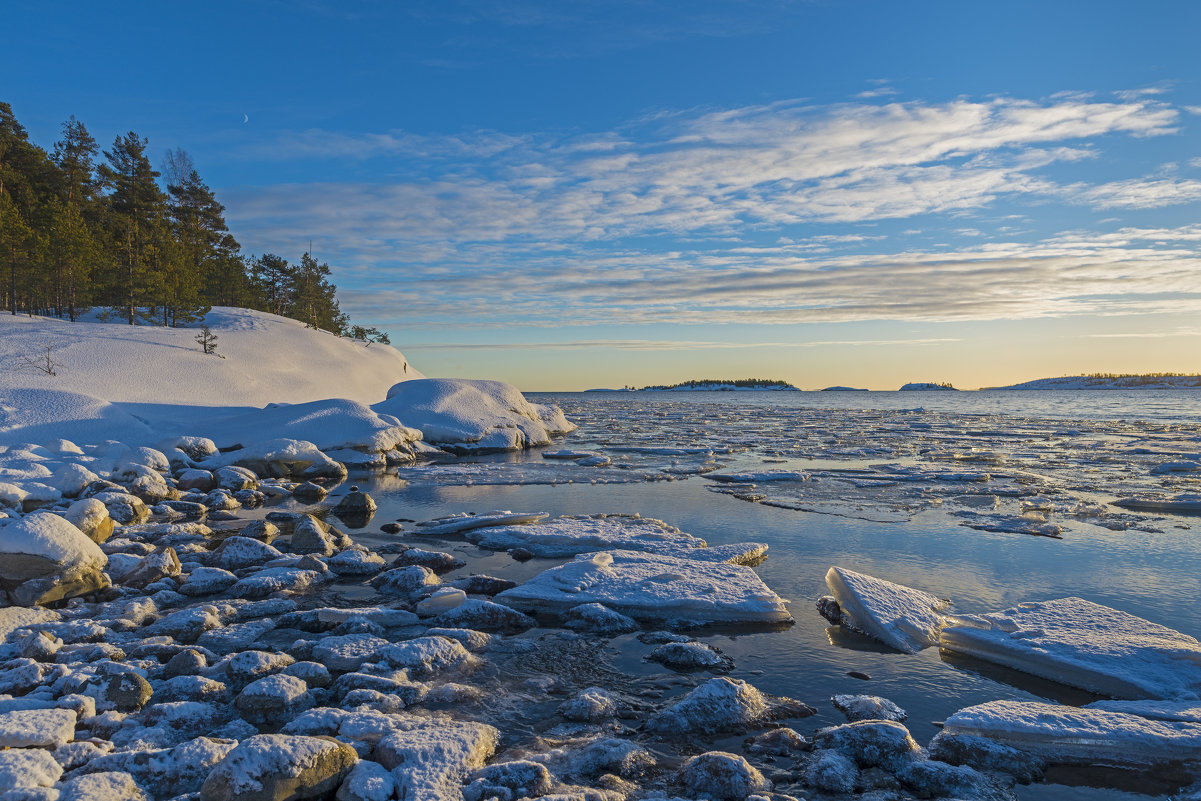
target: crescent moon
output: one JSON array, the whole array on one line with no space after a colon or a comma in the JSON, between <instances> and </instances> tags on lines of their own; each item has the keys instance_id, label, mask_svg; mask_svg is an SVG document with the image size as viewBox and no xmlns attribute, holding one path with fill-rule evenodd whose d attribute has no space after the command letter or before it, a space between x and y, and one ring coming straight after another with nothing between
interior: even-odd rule
<instances>
[{"instance_id":1,"label":"crescent moon","mask_svg":"<svg viewBox=\"0 0 1201 801\"><path fill-rule=\"evenodd\" d=\"M244 114L243 124L244 122L244 124L248 122L248 115Z\"/></svg>"}]
</instances>

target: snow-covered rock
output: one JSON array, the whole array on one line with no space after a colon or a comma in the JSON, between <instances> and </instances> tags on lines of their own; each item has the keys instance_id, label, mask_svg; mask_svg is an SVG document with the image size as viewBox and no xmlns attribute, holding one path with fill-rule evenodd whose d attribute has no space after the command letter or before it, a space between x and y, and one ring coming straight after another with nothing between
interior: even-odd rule
<instances>
[{"instance_id":1,"label":"snow-covered rock","mask_svg":"<svg viewBox=\"0 0 1201 801\"><path fill-rule=\"evenodd\" d=\"M426 442L468 451L509 450L548 444L552 436L572 431L576 427L567 421L558 407L529 403L516 388L503 382L459 379L422 379L405 381L390 388L386 400L371 407L378 413L391 415L420 430Z\"/></svg>"},{"instance_id":2,"label":"snow-covered rock","mask_svg":"<svg viewBox=\"0 0 1201 801\"><path fill-rule=\"evenodd\" d=\"M1124 612L1077 598L1065 598L1043 602L1025 603L1004 611L986 614L955 616L952 624L943 628L939 637L939 647L1093 692L1123 698L1197 699L1201 694L1201 642L1180 632Z\"/></svg>"},{"instance_id":3,"label":"snow-covered rock","mask_svg":"<svg viewBox=\"0 0 1201 801\"><path fill-rule=\"evenodd\" d=\"M497 748L499 732L488 724L449 720L430 720L411 723L381 738L375 748L376 759L396 777L401 797L409 801L443 801L447 798L455 798L461 791L461 783L470 771L481 767Z\"/></svg>"},{"instance_id":4,"label":"snow-covered rock","mask_svg":"<svg viewBox=\"0 0 1201 801\"><path fill-rule=\"evenodd\" d=\"M866 720L884 720L902 722L907 719L907 713L890 700L877 696L840 694L832 697L831 701L834 707L844 714L850 722L854 722Z\"/></svg>"},{"instance_id":5,"label":"snow-covered rock","mask_svg":"<svg viewBox=\"0 0 1201 801\"><path fill-rule=\"evenodd\" d=\"M648 724L654 730L668 733L683 734L694 732L713 733L723 731L747 729L764 720L768 713L769 707L767 700L755 687L744 681L725 677L712 679L693 690L681 700L652 718Z\"/></svg>"},{"instance_id":6,"label":"snow-covered rock","mask_svg":"<svg viewBox=\"0 0 1201 801\"><path fill-rule=\"evenodd\" d=\"M46 603L90 592L107 586L107 580L102 572L107 563L107 557L95 543L64 518L45 512L36 512L16 521L0 521L0 589L6 590L14 603L27 606Z\"/></svg>"},{"instance_id":7,"label":"snow-covered rock","mask_svg":"<svg viewBox=\"0 0 1201 801\"><path fill-rule=\"evenodd\" d=\"M481 547L493 550L507 550L520 547L539 557L561 557L612 549L678 554L682 550L705 548L705 541L688 534L660 520L628 515L593 515L556 518L542 522L520 525L495 526L468 530L463 534L467 539Z\"/></svg>"},{"instance_id":8,"label":"snow-covered rock","mask_svg":"<svg viewBox=\"0 0 1201 801\"><path fill-rule=\"evenodd\" d=\"M821 729L814 736L813 742L817 748L836 751L854 760L860 768L877 767L896 772L921 756L921 750L904 725L893 721L865 720Z\"/></svg>"},{"instance_id":9,"label":"snow-covered rock","mask_svg":"<svg viewBox=\"0 0 1201 801\"><path fill-rule=\"evenodd\" d=\"M49 751L36 748L11 748L0 752L0 793L19 788L50 787L59 779L63 771L62 767Z\"/></svg>"},{"instance_id":10,"label":"snow-covered rock","mask_svg":"<svg viewBox=\"0 0 1201 801\"><path fill-rule=\"evenodd\" d=\"M581 604L598 603L638 619L677 621L688 626L715 623L779 623L792 621L782 599L770 590L750 568L722 563L709 563L656 554L627 551L615 551L581 555L571 562L545 571L525 583L496 596L498 601L526 611L561 612Z\"/></svg>"},{"instance_id":11,"label":"snow-covered rock","mask_svg":"<svg viewBox=\"0 0 1201 801\"><path fill-rule=\"evenodd\" d=\"M77 715L73 710L65 709L27 709L0 712L0 748L51 747L71 742L74 738Z\"/></svg>"},{"instance_id":12,"label":"snow-covered rock","mask_svg":"<svg viewBox=\"0 0 1201 801\"><path fill-rule=\"evenodd\" d=\"M842 623L905 653L913 653L938 643L938 631L950 602L928 593L838 567L831 567L824 578L841 611Z\"/></svg>"},{"instance_id":13,"label":"snow-covered rock","mask_svg":"<svg viewBox=\"0 0 1201 801\"><path fill-rule=\"evenodd\" d=\"M275 734L259 734L241 741L211 772L200 790L200 801L277 801L288 798L315 798L333 792L358 761L357 753L347 744L328 738Z\"/></svg>"},{"instance_id":14,"label":"snow-covered rock","mask_svg":"<svg viewBox=\"0 0 1201 801\"><path fill-rule=\"evenodd\" d=\"M742 801L752 794L766 792L772 790L772 783L742 757L728 752L711 751L690 758L680 767L679 776L681 784L692 793L724 801Z\"/></svg>"}]
</instances>

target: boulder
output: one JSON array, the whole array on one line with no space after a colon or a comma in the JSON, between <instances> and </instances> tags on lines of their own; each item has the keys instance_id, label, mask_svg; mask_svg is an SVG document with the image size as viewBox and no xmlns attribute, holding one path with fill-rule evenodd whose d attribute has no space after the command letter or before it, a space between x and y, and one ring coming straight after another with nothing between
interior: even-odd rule
<instances>
[{"instance_id":1,"label":"boulder","mask_svg":"<svg viewBox=\"0 0 1201 801\"><path fill-rule=\"evenodd\" d=\"M772 783L742 757L728 752L713 751L694 756L687 760L680 769L679 778L684 787L694 794L702 794L721 801L742 801L754 793L769 792L772 788Z\"/></svg>"},{"instance_id":2,"label":"boulder","mask_svg":"<svg viewBox=\"0 0 1201 801\"><path fill-rule=\"evenodd\" d=\"M244 739L214 768L202 785L200 792L200 801L289 801L324 797L333 793L359 760L353 747L330 738L275 734L261 734Z\"/></svg>"},{"instance_id":3,"label":"boulder","mask_svg":"<svg viewBox=\"0 0 1201 801\"><path fill-rule=\"evenodd\" d=\"M66 519L78 528L90 539L98 544L105 542L112 535L115 525L106 506L95 498L86 498L75 502L69 506L63 515Z\"/></svg>"},{"instance_id":4,"label":"boulder","mask_svg":"<svg viewBox=\"0 0 1201 801\"><path fill-rule=\"evenodd\" d=\"M109 581L103 572L108 559L97 545L75 526L63 518L50 513L36 512L0 527L0 589L6 590L14 603L25 606L47 603L91 592L109 586Z\"/></svg>"}]
</instances>

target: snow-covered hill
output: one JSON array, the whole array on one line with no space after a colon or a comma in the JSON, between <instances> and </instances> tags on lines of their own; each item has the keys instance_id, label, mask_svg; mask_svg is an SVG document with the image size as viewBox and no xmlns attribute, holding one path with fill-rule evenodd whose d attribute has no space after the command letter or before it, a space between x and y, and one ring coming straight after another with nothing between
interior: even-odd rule
<instances>
[{"instance_id":1,"label":"snow-covered hill","mask_svg":"<svg viewBox=\"0 0 1201 801\"><path fill-rule=\"evenodd\" d=\"M1068 376L1053 378L1045 378L1002 387L988 387L989 390L1055 390L1108 389L1201 389L1201 375L1116 375L1112 376Z\"/></svg>"},{"instance_id":2,"label":"snow-covered hill","mask_svg":"<svg viewBox=\"0 0 1201 801\"><path fill-rule=\"evenodd\" d=\"M279 403L298 403L336 397L370 405L384 399L389 388L403 380L424 377L398 350L384 344L365 344L306 327L300 322L256 310L215 307L203 321L217 337L215 354L204 355L195 339L200 328L169 328L83 321L72 323L51 318L0 315L0 443L63 437L87 442L111 438L125 440L145 427L159 430L221 414ZM45 362L48 347L53 376L27 362Z\"/></svg>"},{"instance_id":3,"label":"snow-covered hill","mask_svg":"<svg viewBox=\"0 0 1201 801\"><path fill-rule=\"evenodd\" d=\"M916 382L912 383L908 383L900 387L898 391L956 391L955 387L945 384L930 382Z\"/></svg>"}]
</instances>

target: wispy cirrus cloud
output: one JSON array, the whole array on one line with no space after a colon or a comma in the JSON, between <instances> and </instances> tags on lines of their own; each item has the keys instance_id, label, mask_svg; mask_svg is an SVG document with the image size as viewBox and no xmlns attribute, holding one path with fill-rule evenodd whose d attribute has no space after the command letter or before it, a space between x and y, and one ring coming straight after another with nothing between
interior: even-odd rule
<instances>
[{"instance_id":1,"label":"wispy cirrus cloud","mask_svg":"<svg viewBox=\"0 0 1201 801\"><path fill-rule=\"evenodd\" d=\"M903 338L899 339L843 340L739 342L683 340L587 340L540 342L519 342L405 343L405 351L506 350L588 350L593 349L635 351L671 351L811 348L833 346L855 346L872 347L933 345L961 341L959 338Z\"/></svg>"}]
</instances>

